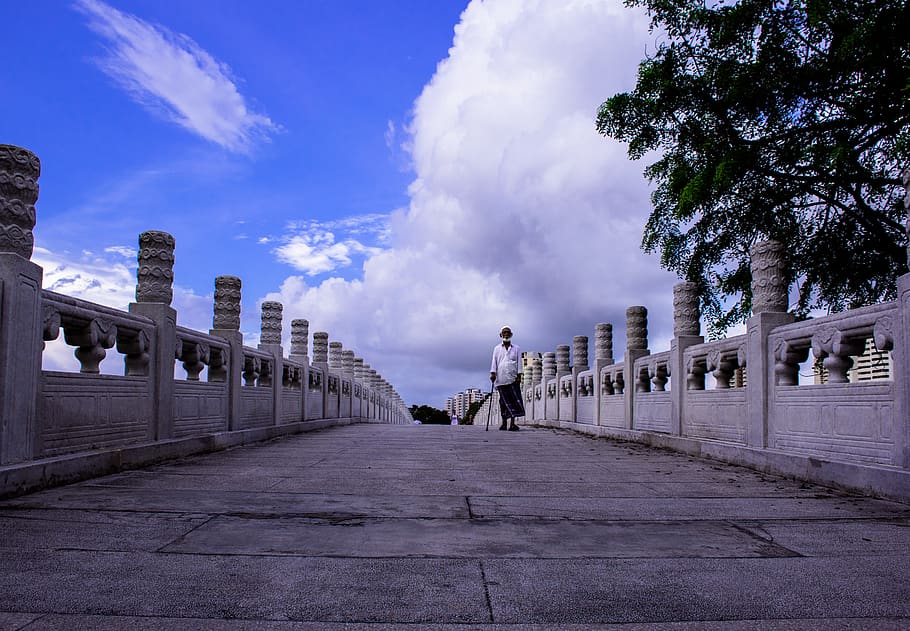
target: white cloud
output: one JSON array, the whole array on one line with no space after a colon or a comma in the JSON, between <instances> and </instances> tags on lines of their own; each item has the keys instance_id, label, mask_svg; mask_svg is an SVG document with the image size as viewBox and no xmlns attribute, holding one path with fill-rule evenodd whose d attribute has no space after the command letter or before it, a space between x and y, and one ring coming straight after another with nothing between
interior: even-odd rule
<instances>
[{"instance_id":1,"label":"white cloud","mask_svg":"<svg viewBox=\"0 0 910 631\"><path fill-rule=\"evenodd\" d=\"M186 35L174 33L162 26L150 24L133 15L119 11L99 0L77 0L76 8L88 16L90 28L107 41L107 54L96 61L100 69L111 77L137 101L156 113L194 133L233 152L248 153L257 141L265 139L280 128L266 116L252 111L238 90L228 66L216 59Z\"/></svg>"},{"instance_id":2,"label":"white cloud","mask_svg":"<svg viewBox=\"0 0 910 631\"><path fill-rule=\"evenodd\" d=\"M592 337L595 322L613 322L616 332L614 355L622 356L625 308L639 303L649 307L653 340L667 339L672 326L671 289L674 279L640 251L641 234L650 206L641 163L629 163L623 146L598 136L593 125L598 106L610 95L631 88L649 39L647 17L624 7L619 0L502 0L471 3L462 15L451 50L416 101L407 131L416 177L409 189L410 205L390 216L388 247L365 260L362 279L350 281L334 278L310 287L301 276L290 277L270 299L281 300L289 317L307 317L312 331L325 330L364 357L396 386L408 401L443 405L445 395L470 386L484 387L489 355L501 323L511 323L524 350L547 351L581 333ZM298 250L304 262L331 264L333 240L320 244L310 240Z\"/></svg>"},{"instance_id":3,"label":"white cloud","mask_svg":"<svg viewBox=\"0 0 910 631\"><path fill-rule=\"evenodd\" d=\"M326 273L350 266L353 262L352 256L358 255L368 258L379 253L382 249L364 242L370 240L383 244L388 238L388 215L370 214L327 221L300 221L290 223L286 228L286 233L280 237L263 237L259 239L259 244L282 243L273 250L278 260L291 266L309 276ZM340 239L336 238L336 231L344 234L345 238Z\"/></svg>"}]
</instances>

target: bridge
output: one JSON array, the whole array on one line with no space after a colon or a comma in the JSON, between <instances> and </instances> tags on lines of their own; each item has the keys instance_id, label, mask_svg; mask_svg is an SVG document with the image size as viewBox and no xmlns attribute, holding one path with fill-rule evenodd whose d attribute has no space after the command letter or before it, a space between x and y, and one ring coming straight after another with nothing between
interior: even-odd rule
<instances>
[{"instance_id":1,"label":"bridge","mask_svg":"<svg viewBox=\"0 0 910 631\"><path fill-rule=\"evenodd\" d=\"M608 624L637 623L632 628L686 628L713 629L823 628L906 629L910 620L910 505L840 493L825 488L663 450L549 429L486 433L481 426L345 425L101 477L0 502L0 629L146 628L163 629L466 628L601 628Z\"/></svg>"},{"instance_id":2,"label":"bridge","mask_svg":"<svg viewBox=\"0 0 910 631\"><path fill-rule=\"evenodd\" d=\"M292 319L289 353L282 347L283 306L276 302L262 303L260 345L247 347L239 330L241 280L231 276L216 277L212 327L207 333L177 326L172 301L174 237L156 230L139 235L136 299L125 312L46 290L32 253L40 161L26 149L0 144L0 492L6 539L0 609L12 628L93 624L53 616L127 616L103 624L134 626L136 616L167 620L238 618L262 621L463 623L803 620L830 617L884 625L907 614L903 531L910 490L910 273L898 279L897 300L798 323L788 313L780 244L761 242L751 251L754 301L745 335L706 342L692 284L674 287L674 336L669 351L649 348L646 307L627 309L622 358L614 357L611 323L596 323L593 363L588 360L588 336L531 357L524 370L525 431L504 436L473 427L417 428L393 385L326 332L309 333L307 320ZM146 561L165 575L173 567L183 583L157 583L169 598L156 605L149 590L116 572L112 559L144 575ZM851 377L851 367L870 345L889 363L888 378L864 383ZM44 346L62 337L79 361L78 373L41 369ZM93 580L82 605L72 590L53 600L50 584ZM797 374L816 360L823 367L824 384L801 384ZM106 355L120 354L123 375L100 374ZM94 574L69 565L80 550L98 563ZM374 589L389 602L353 602ZM193 606L190 586L202 586L205 596ZM201 569L179 565L190 558L206 560Z\"/></svg>"}]
</instances>

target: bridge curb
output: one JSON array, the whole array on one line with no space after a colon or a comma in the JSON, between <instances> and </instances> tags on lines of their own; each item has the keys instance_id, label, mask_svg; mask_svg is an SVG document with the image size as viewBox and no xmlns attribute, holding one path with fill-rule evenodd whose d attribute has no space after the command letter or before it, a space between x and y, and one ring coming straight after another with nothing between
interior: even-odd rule
<instances>
[{"instance_id":1,"label":"bridge curb","mask_svg":"<svg viewBox=\"0 0 910 631\"><path fill-rule=\"evenodd\" d=\"M786 453L767 448L761 449L709 440L688 438L653 432L623 429L565 421L536 419L526 423L533 426L564 429L579 433L637 443L753 469L763 473L778 475L855 493L906 503L910 503L910 471L882 465L866 465Z\"/></svg>"},{"instance_id":2,"label":"bridge curb","mask_svg":"<svg viewBox=\"0 0 910 631\"><path fill-rule=\"evenodd\" d=\"M336 426L364 423L379 422L359 417L355 418L325 419L311 420L266 427L213 433L183 438L141 443L115 448L76 453L8 465L0 467L0 499L10 498L62 485L69 484L126 470L141 468L162 462L212 452Z\"/></svg>"}]
</instances>

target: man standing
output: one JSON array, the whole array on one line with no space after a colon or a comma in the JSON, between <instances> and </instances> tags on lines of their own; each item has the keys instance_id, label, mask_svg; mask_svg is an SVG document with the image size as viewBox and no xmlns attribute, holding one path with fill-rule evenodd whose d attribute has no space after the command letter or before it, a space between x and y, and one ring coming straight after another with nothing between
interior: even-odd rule
<instances>
[{"instance_id":1,"label":"man standing","mask_svg":"<svg viewBox=\"0 0 910 631\"><path fill-rule=\"evenodd\" d=\"M490 377L491 381L496 385L499 397L502 420L499 430L519 431L515 418L525 414L520 387L521 381L521 349L511 342L512 332L509 326L503 326L500 331L502 342L493 349Z\"/></svg>"}]
</instances>

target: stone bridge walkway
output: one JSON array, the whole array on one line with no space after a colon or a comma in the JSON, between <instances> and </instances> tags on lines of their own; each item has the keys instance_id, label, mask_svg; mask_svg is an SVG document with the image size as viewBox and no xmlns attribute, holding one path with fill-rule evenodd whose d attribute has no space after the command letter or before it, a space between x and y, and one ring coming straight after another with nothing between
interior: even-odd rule
<instances>
[{"instance_id":1,"label":"stone bridge walkway","mask_svg":"<svg viewBox=\"0 0 910 631\"><path fill-rule=\"evenodd\" d=\"M473 427L360 425L335 428L107 477L0 502L0 629L260 629L461 628L582 629L634 622L625 628L769 629L910 629L910 506L852 496L686 456L550 430L527 428L517 434Z\"/></svg>"}]
</instances>

